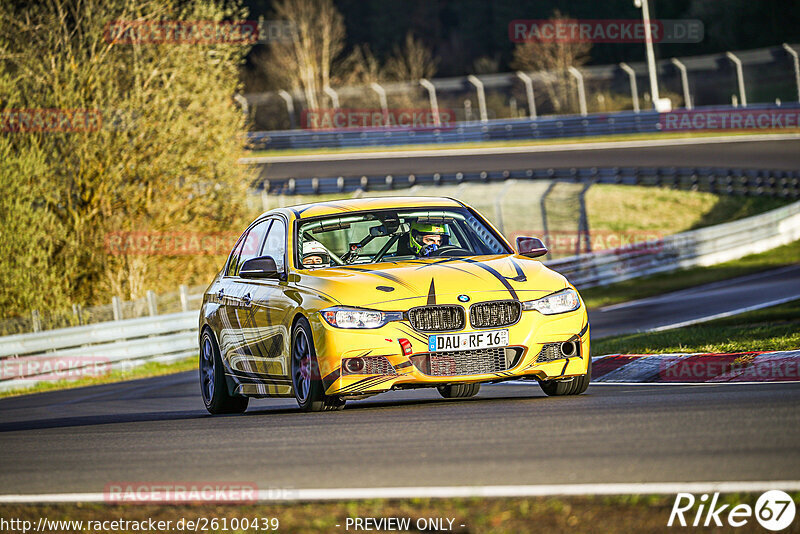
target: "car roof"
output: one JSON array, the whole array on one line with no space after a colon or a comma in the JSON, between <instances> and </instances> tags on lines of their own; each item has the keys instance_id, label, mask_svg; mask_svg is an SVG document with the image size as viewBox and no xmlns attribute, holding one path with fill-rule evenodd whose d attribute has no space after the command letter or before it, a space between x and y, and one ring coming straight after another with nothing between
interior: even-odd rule
<instances>
[{"instance_id":1,"label":"car roof","mask_svg":"<svg viewBox=\"0 0 800 534\"><path fill-rule=\"evenodd\" d=\"M297 205L272 211L282 211L290 213L299 218L307 218L319 216L339 214L361 211L398 208L437 207L462 207L463 204L454 199L442 197L418 197L388 196L384 197L346 199L342 199Z\"/></svg>"}]
</instances>

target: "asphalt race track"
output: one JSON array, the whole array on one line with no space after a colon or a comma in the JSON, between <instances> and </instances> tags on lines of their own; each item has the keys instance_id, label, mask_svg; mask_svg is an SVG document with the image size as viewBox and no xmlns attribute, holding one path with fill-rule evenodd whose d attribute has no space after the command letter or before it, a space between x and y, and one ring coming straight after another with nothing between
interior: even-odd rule
<instances>
[{"instance_id":1,"label":"asphalt race track","mask_svg":"<svg viewBox=\"0 0 800 534\"><path fill-rule=\"evenodd\" d=\"M375 175L385 174L478 172L486 170L513 170L533 168L560 168L606 166L664 166L754 168L796 170L800 167L800 139L788 139L776 141L756 141L705 143L699 138L690 144L675 146L661 146L588 150L580 145L533 150L527 152L463 155L403 156L392 155L372 159L330 159L323 155L297 158L301 161L271 162L262 167L261 178L318 177Z\"/></svg>"},{"instance_id":2,"label":"asphalt race track","mask_svg":"<svg viewBox=\"0 0 800 534\"><path fill-rule=\"evenodd\" d=\"M265 489L478 485L800 480L800 421L797 410L800 399L800 383L685 385L592 385L584 396L548 399L535 383L484 386L476 399L443 401L435 390L393 392L350 404L341 412L303 414L292 399L254 400L245 416L208 416L202 404L196 372L0 400L0 445L4 460L0 475L0 493L36 494L102 492L106 484L125 482L189 481L248 482ZM680 306L675 294L610 309L592 317L593 335L652 325L765 301L776 291L784 298L790 288L799 293L800 265L681 292L695 295L692 304Z\"/></svg>"},{"instance_id":3,"label":"asphalt race track","mask_svg":"<svg viewBox=\"0 0 800 534\"><path fill-rule=\"evenodd\" d=\"M800 264L718 282L649 298L624 303L590 311L589 315L592 339L641 331L662 329L715 316L740 312L800 298Z\"/></svg>"},{"instance_id":4,"label":"asphalt race track","mask_svg":"<svg viewBox=\"0 0 800 534\"><path fill-rule=\"evenodd\" d=\"M476 399L443 401L434 390L395 392L350 404L341 412L301 414L292 399L255 401L244 416L209 417L202 406L195 372L188 373L0 401L0 442L4 459L0 482L4 493L102 492L106 484L128 482L237 481L255 483L261 489L471 485L778 480L800 480L800 427L796 408L800 402L800 384L665 386L596 385L578 397L546 398L537 385L497 385L484 388Z\"/></svg>"}]
</instances>

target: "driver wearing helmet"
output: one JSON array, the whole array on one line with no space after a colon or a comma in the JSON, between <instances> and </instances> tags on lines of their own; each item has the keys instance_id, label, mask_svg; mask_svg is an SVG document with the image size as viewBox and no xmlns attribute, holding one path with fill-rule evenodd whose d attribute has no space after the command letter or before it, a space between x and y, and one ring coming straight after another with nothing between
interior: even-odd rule
<instances>
[{"instance_id":1,"label":"driver wearing helmet","mask_svg":"<svg viewBox=\"0 0 800 534\"><path fill-rule=\"evenodd\" d=\"M302 265L305 268L330 267L330 257L328 252L322 244L314 240L303 243Z\"/></svg>"},{"instance_id":2,"label":"driver wearing helmet","mask_svg":"<svg viewBox=\"0 0 800 534\"><path fill-rule=\"evenodd\" d=\"M410 248L417 257L426 257L431 255L442 246L446 246L449 241L449 230L447 224L427 224L416 222L410 224L409 240L410 238Z\"/></svg>"}]
</instances>

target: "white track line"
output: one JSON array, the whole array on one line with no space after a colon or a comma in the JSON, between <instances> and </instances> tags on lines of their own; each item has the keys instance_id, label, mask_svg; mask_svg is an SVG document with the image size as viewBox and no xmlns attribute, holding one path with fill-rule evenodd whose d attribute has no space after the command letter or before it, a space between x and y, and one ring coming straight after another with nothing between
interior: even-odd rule
<instances>
[{"instance_id":1,"label":"white track line","mask_svg":"<svg viewBox=\"0 0 800 534\"><path fill-rule=\"evenodd\" d=\"M752 135L643 140L576 143L564 143L548 145L529 145L502 147L478 147L470 148L403 150L391 151L369 152L329 153L298 155L250 157L241 158L239 162L245 164L274 163L286 163L312 161L330 161L383 159L387 158L396 159L424 157L437 157L528 153L599 150L707 144L717 144L738 142L776 141L800 139L800 134L763 134Z\"/></svg>"},{"instance_id":2,"label":"white track line","mask_svg":"<svg viewBox=\"0 0 800 534\"><path fill-rule=\"evenodd\" d=\"M793 295L788 297L741 308L696 319L670 324L646 330L644 332L656 332L673 329L696 324L730 316L757 310L786 303L799 299L800 295Z\"/></svg>"},{"instance_id":3,"label":"white track line","mask_svg":"<svg viewBox=\"0 0 800 534\"><path fill-rule=\"evenodd\" d=\"M475 497L492 498L565 496L647 494L708 493L762 492L775 489L786 491L800 491L800 481L794 480L779 481L736 481L629 483L483 486L395 487L363 488L297 489L276 490L270 489L258 491L257 500L261 502L276 501L285 502L378 499L440 498L471 498ZM106 502L105 493L62 493L60 494L0 495L0 504Z\"/></svg>"}]
</instances>

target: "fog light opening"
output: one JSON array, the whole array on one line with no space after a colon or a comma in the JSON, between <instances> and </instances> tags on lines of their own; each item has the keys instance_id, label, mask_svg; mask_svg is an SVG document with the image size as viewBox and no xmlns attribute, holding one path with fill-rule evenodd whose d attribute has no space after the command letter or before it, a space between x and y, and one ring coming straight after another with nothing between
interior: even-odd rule
<instances>
[{"instance_id":1,"label":"fog light opening","mask_svg":"<svg viewBox=\"0 0 800 534\"><path fill-rule=\"evenodd\" d=\"M575 342L569 341L561 344L560 347L561 354L565 357L568 358L575 356L577 353L577 346Z\"/></svg>"},{"instance_id":2,"label":"fog light opening","mask_svg":"<svg viewBox=\"0 0 800 534\"><path fill-rule=\"evenodd\" d=\"M359 373L363 371L365 366L365 361L361 358L350 358L344 360L344 366L346 370L350 373L355 374Z\"/></svg>"}]
</instances>

